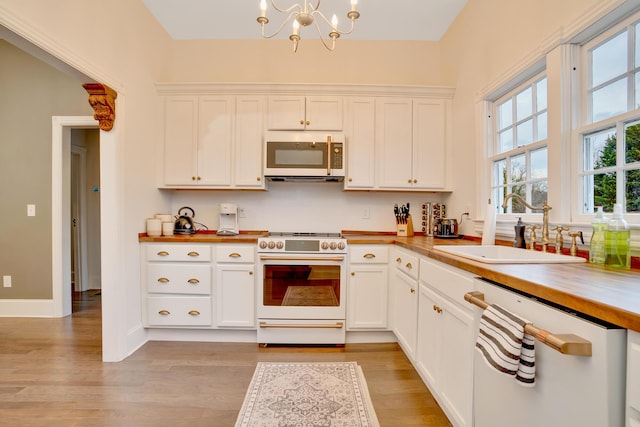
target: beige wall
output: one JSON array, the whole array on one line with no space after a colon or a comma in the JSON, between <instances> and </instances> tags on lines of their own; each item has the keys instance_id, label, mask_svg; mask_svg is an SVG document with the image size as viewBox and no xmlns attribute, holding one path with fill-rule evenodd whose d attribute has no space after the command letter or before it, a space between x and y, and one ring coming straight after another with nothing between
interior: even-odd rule
<instances>
[{"instance_id":1,"label":"beige wall","mask_svg":"<svg viewBox=\"0 0 640 427\"><path fill-rule=\"evenodd\" d=\"M12 288L0 287L0 299L48 299L52 297L51 272L51 140L52 131L51 117L55 115L91 115L92 111L87 101L87 95L80 82L63 74L2 40L0 40L0 134L0 210L4 219L0 222L0 245L2 252L0 259L0 275L12 275ZM26 217L27 204L36 204L36 217Z\"/></svg>"}]
</instances>

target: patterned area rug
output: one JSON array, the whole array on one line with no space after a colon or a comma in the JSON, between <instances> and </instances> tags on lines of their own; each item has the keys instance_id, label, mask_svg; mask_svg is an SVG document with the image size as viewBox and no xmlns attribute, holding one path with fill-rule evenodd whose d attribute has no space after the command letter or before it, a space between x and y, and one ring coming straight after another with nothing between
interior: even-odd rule
<instances>
[{"instance_id":1,"label":"patterned area rug","mask_svg":"<svg viewBox=\"0 0 640 427\"><path fill-rule=\"evenodd\" d=\"M365 379L361 369L356 362L332 363L275 363L259 362L255 372L236 423L236 427L290 427L361 427L377 427L379 424L371 403Z\"/></svg>"}]
</instances>

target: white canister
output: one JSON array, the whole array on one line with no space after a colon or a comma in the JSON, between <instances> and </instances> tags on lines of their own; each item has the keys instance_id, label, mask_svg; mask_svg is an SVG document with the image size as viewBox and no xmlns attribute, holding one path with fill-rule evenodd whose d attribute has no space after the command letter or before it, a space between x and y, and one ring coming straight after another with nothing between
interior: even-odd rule
<instances>
[{"instance_id":1,"label":"white canister","mask_svg":"<svg viewBox=\"0 0 640 427\"><path fill-rule=\"evenodd\" d=\"M160 219L154 218L148 218L146 221L146 231L148 236L151 237L157 237L162 235L162 222Z\"/></svg>"},{"instance_id":2,"label":"white canister","mask_svg":"<svg viewBox=\"0 0 640 427\"><path fill-rule=\"evenodd\" d=\"M159 219L163 222L173 222L174 220L172 215L170 214L156 214L154 218Z\"/></svg>"},{"instance_id":3,"label":"white canister","mask_svg":"<svg viewBox=\"0 0 640 427\"><path fill-rule=\"evenodd\" d=\"M174 232L174 222L168 221L162 223L162 235L165 236L173 236Z\"/></svg>"}]
</instances>

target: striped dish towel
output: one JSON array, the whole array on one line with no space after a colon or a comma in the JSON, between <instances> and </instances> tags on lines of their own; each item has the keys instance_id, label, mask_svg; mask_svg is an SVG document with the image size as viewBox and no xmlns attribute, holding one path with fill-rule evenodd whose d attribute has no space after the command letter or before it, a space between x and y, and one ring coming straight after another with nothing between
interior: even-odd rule
<instances>
[{"instance_id":1,"label":"striped dish towel","mask_svg":"<svg viewBox=\"0 0 640 427\"><path fill-rule=\"evenodd\" d=\"M476 347L484 357L485 362L492 368L501 373L514 377L521 385L534 386L535 382L535 356L534 337L524 332L524 327L529 322L513 314L499 306L492 304L484 310L481 319L476 343Z\"/></svg>"}]
</instances>

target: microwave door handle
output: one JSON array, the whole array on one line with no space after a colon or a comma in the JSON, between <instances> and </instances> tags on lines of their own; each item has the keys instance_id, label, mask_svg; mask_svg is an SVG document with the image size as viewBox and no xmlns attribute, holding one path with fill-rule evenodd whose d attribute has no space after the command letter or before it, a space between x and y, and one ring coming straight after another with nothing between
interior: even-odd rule
<instances>
[{"instance_id":1,"label":"microwave door handle","mask_svg":"<svg viewBox=\"0 0 640 427\"><path fill-rule=\"evenodd\" d=\"M327 176L331 176L331 150L332 136L328 134L327 139Z\"/></svg>"}]
</instances>

